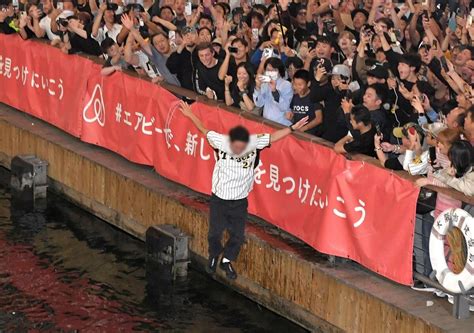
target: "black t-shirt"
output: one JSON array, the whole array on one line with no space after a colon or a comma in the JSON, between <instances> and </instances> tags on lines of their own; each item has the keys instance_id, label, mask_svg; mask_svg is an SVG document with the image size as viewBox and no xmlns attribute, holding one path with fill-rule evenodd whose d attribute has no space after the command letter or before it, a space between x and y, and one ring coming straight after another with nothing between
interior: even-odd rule
<instances>
[{"instance_id":1,"label":"black t-shirt","mask_svg":"<svg viewBox=\"0 0 474 333\"><path fill-rule=\"evenodd\" d=\"M196 80L198 89L197 93L205 93L206 89L209 88L215 91L218 100L224 100L224 82L219 79L218 74L222 61L218 60L216 64L209 68L205 66L198 60L197 63Z\"/></svg>"},{"instance_id":2,"label":"black t-shirt","mask_svg":"<svg viewBox=\"0 0 474 333\"><path fill-rule=\"evenodd\" d=\"M348 131L348 126L347 126L344 113L340 106L345 93L334 89L331 83L328 83L322 86L317 82L313 82L311 93L311 98L313 102L320 102L324 103L323 112L323 138L334 143L338 141L346 135Z\"/></svg>"},{"instance_id":3,"label":"black t-shirt","mask_svg":"<svg viewBox=\"0 0 474 333\"><path fill-rule=\"evenodd\" d=\"M374 144L374 137L376 133L374 126L368 131L355 137L353 141L346 143L344 146L345 151L351 153L358 153L367 155L375 157Z\"/></svg>"},{"instance_id":4,"label":"black t-shirt","mask_svg":"<svg viewBox=\"0 0 474 333\"><path fill-rule=\"evenodd\" d=\"M292 120L294 124L299 121L303 118L307 116L309 117L308 122L310 122L316 118L316 112L322 112L322 108L320 104L312 102L311 98L311 94L307 94L306 96L302 97L296 94L294 94L292 100L290 104L290 108L293 113L293 118ZM307 133L315 135L322 135L322 124L320 124L314 128L307 131Z\"/></svg>"},{"instance_id":5,"label":"black t-shirt","mask_svg":"<svg viewBox=\"0 0 474 333\"><path fill-rule=\"evenodd\" d=\"M0 33L5 34L13 34L17 33L17 31L9 25L14 19L14 17L6 17L4 21L5 22L0 22ZM18 27L18 24L17 25Z\"/></svg>"},{"instance_id":6,"label":"black t-shirt","mask_svg":"<svg viewBox=\"0 0 474 333\"><path fill-rule=\"evenodd\" d=\"M34 32L27 26L24 27L26 28L24 28L27 35L27 39L37 38L36 37L36 36Z\"/></svg>"},{"instance_id":7,"label":"black t-shirt","mask_svg":"<svg viewBox=\"0 0 474 333\"><path fill-rule=\"evenodd\" d=\"M235 102L231 105L238 108L240 108L240 103L243 102L243 98L239 89L236 84L232 84L231 89L231 96L233 100L233 102ZM252 100L253 93L254 91L254 87L253 83L249 82L249 84L247 87L246 92L248 97ZM251 111L253 110L248 110Z\"/></svg>"},{"instance_id":8,"label":"black t-shirt","mask_svg":"<svg viewBox=\"0 0 474 333\"><path fill-rule=\"evenodd\" d=\"M393 157L395 158L390 158L385 161L384 166L385 168L393 170L404 170L402 165L397 157Z\"/></svg>"},{"instance_id":9,"label":"black t-shirt","mask_svg":"<svg viewBox=\"0 0 474 333\"><path fill-rule=\"evenodd\" d=\"M198 60L196 52L193 51L192 54L189 50L185 49L180 53L174 52L168 57L166 64L167 67L172 74L175 74L180 83L182 87L190 90L194 90L193 79L193 73L195 68L194 64L195 64L200 60Z\"/></svg>"},{"instance_id":10,"label":"black t-shirt","mask_svg":"<svg viewBox=\"0 0 474 333\"><path fill-rule=\"evenodd\" d=\"M92 38L91 35L92 28L91 23L83 28L87 33L87 40L78 35L69 33L70 38L70 42L72 47L71 53L82 52L91 55L100 56L102 53L101 49L97 41Z\"/></svg>"}]
</instances>

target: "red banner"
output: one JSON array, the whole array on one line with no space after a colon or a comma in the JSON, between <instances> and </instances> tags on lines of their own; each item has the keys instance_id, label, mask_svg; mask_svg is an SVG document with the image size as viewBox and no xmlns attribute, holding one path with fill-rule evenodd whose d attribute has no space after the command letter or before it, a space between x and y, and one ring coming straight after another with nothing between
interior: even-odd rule
<instances>
[{"instance_id":1,"label":"red banner","mask_svg":"<svg viewBox=\"0 0 474 333\"><path fill-rule=\"evenodd\" d=\"M328 148L289 136L263 152L260 165L256 168L255 185L249 201L250 212L281 228L322 252L355 260L373 271L402 284L411 284L414 221L418 189L411 183L383 169L356 161L350 161ZM177 109L178 99L163 88L118 72L106 78L100 75L100 67L89 60L76 56L65 56L48 46L32 42L22 42L18 37L0 36L2 62L7 57L15 64L27 64L31 70L47 76L61 78L64 91L58 101L48 91L1 74L0 79L2 86L1 101L43 119L88 142L110 149L134 162L151 165L163 176L203 193L210 194L212 168L215 160L213 151L204 138ZM235 114L199 103L194 103L192 108L209 129L224 133L237 124L245 125L252 133L271 132L275 130L260 123L245 119Z\"/></svg>"}]
</instances>

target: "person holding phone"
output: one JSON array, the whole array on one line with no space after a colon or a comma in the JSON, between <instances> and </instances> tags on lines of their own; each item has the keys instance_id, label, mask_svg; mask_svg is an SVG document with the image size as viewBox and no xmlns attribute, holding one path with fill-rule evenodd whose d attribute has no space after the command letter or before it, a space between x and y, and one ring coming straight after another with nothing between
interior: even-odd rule
<instances>
[{"instance_id":1,"label":"person holding phone","mask_svg":"<svg viewBox=\"0 0 474 333\"><path fill-rule=\"evenodd\" d=\"M237 66L248 61L248 54L249 50L247 41L241 38L233 38L226 46L224 49L225 53L225 57L219 69L218 75L220 80L224 80L226 76L230 75L235 82L237 78Z\"/></svg>"},{"instance_id":2,"label":"person holding phone","mask_svg":"<svg viewBox=\"0 0 474 333\"><path fill-rule=\"evenodd\" d=\"M290 110L290 105L293 95L293 90L290 82L289 82L283 78L285 74L285 67L282 61L278 58L268 58L264 64L264 75L257 75L255 88L253 97L256 107L263 107L263 117L265 118L287 126L291 125L291 121L286 118L286 113Z\"/></svg>"},{"instance_id":3,"label":"person holding phone","mask_svg":"<svg viewBox=\"0 0 474 333\"><path fill-rule=\"evenodd\" d=\"M422 128L417 123L408 123L402 127L394 128L393 135L397 138L401 140L402 144L401 146L397 145L393 145L382 141L385 137L379 133L374 136L374 143L376 156L382 166L388 169L395 170L408 170L410 162L416 162L421 161L422 149L424 142L425 134ZM406 158L407 151L410 151L410 158ZM424 158L429 159L429 153L422 157ZM388 153L392 153L389 156Z\"/></svg>"}]
</instances>

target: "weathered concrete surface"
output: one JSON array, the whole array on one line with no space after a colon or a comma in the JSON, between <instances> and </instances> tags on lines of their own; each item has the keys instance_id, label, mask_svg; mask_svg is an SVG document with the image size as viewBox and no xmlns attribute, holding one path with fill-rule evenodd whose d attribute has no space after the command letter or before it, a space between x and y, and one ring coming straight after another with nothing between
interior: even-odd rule
<instances>
[{"instance_id":1,"label":"weathered concrete surface","mask_svg":"<svg viewBox=\"0 0 474 333\"><path fill-rule=\"evenodd\" d=\"M216 278L265 306L310 329L328 332L341 330L351 332L474 332L474 317L464 321L456 321L450 314L450 307L447 302L434 299L431 295L416 292L376 276L352 264L348 264L332 267L313 250L303 244L267 225L250 223L246 230L246 241L236 267L241 274L235 282L229 282L220 274ZM111 152L82 142L40 121L3 106L0 110L0 163L7 168L12 157L18 154L32 153L50 162L49 175L53 189L108 222L143 240L145 231L149 226L164 223L175 224L192 236L190 247L194 255L194 262L199 268L204 264L207 251L207 198L163 179L149 168L131 163ZM434 300L435 306L426 307L426 300Z\"/></svg>"}]
</instances>

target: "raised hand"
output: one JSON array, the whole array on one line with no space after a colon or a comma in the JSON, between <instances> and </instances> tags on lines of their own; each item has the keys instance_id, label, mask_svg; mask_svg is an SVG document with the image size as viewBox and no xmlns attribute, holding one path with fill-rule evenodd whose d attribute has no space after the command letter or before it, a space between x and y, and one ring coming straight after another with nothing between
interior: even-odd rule
<instances>
[{"instance_id":1,"label":"raised hand","mask_svg":"<svg viewBox=\"0 0 474 333\"><path fill-rule=\"evenodd\" d=\"M184 102L185 101L180 101L180 109L183 115L187 117L189 117L193 114L191 108L188 103Z\"/></svg>"},{"instance_id":2,"label":"raised hand","mask_svg":"<svg viewBox=\"0 0 474 333\"><path fill-rule=\"evenodd\" d=\"M309 116L306 116L294 124L292 126L293 130L299 130L305 126L306 125L307 125L309 118Z\"/></svg>"}]
</instances>

